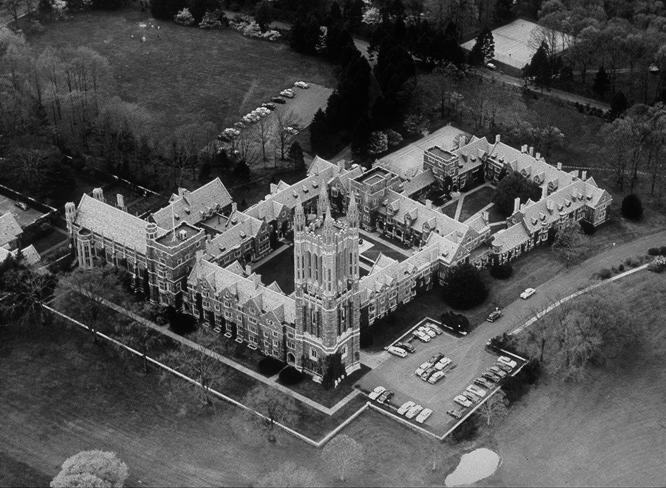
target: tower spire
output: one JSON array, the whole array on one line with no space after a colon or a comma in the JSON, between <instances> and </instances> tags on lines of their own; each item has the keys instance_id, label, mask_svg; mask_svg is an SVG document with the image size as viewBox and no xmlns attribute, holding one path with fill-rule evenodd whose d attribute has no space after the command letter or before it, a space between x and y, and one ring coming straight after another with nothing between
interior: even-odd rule
<instances>
[{"instance_id":1,"label":"tower spire","mask_svg":"<svg viewBox=\"0 0 666 488\"><path fill-rule=\"evenodd\" d=\"M300 232L304 231L305 227L305 216L303 207L301 199L299 198L296 205L294 217L294 232Z\"/></svg>"},{"instance_id":2,"label":"tower spire","mask_svg":"<svg viewBox=\"0 0 666 488\"><path fill-rule=\"evenodd\" d=\"M317 215L320 220L326 215L327 209L330 210L330 205L326 183L322 180L320 187L320 191L317 208Z\"/></svg>"},{"instance_id":3,"label":"tower spire","mask_svg":"<svg viewBox=\"0 0 666 488\"><path fill-rule=\"evenodd\" d=\"M347 211L347 218L350 227L359 227L359 216L358 209L355 196L353 190L350 193L350 199Z\"/></svg>"}]
</instances>

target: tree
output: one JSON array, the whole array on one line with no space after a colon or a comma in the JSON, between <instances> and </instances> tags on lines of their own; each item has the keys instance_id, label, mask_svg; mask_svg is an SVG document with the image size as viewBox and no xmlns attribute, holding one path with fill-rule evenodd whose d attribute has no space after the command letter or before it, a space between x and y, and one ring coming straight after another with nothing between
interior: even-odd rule
<instances>
[{"instance_id":1,"label":"tree","mask_svg":"<svg viewBox=\"0 0 666 488\"><path fill-rule=\"evenodd\" d=\"M294 425L299 420L300 416L298 407L293 397L284 394L270 387L259 385L248 392L245 397L243 403L249 407L256 410L267 418L262 418L250 413L246 412L243 415L246 421L251 423L255 429L271 442L275 442L275 424L278 423L285 425Z\"/></svg>"},{"instance_id":2,"label":"tree","mask_svg":"<svg viewBox=\"0 0 666 488\"><path fill-rule=\"evenodd\" d=\"M62 465L61 470L50 483L51 488L76 488L80 487L105 488L122 488L128 475L128 469L126 464L118 459L116 453L97 450L83 451L67 459Z\"/></svg>"},{"instance_id":3,"label":"tree","mask_svg":"<svg viewBox=\"0 0 666 488\"><path fill-rule=\"evenodd\" d=\"M363 447L347 435L339 434L326 444L322 451L322 458L328 467L330 471L338 477L340 481L345 481L346 476L361 469L364 461L364 452Z\"/></svg>"},{"instance_id":4,"label":"tree","mask_svg":"<svg viewBox=\"0 0 666 488\"><path fill-rule=\"evenodd\" d=\"M491 30L486 26L479 34L470 54L470 64L482 65L494 57L494 39Z\"/></svg>"},{"instance_id":5,"label":"tree","mask_svg":"<svg viewBox=\"0 0 666 488\"><path fill-rule=\"evenodd\" d=\"M273 13L271 4L267 0L263 0L257 4L255 8L254 17L255 20L260 27L263 33L268 29L273 19Z\"/></svg>"},{"instance_id":6,"label":"tree","mask_svg":"<svg viewBox=\"0 0 666 488\"><path fill-rule=\"evenodd\" d=\"M550 85L552 78L552 69L549 57L549 46L543 41L533 56L530 62L526 67L524 71L526 76L533 78L537 86L542 88Z\"/></svg>"},{"instance_id":7,"label":"tree","mask_svg":"<svg viewBox=\"0 0 666 488\"><path fill-rule=\"evenodd\" d=\"M312 148L315 153L326 153L329 146L329 129L326 116L320 108L315 114L312 122L309 128L310 130L310 141Z\"/></svg>"},{"instance_id":8,"label":"tree","mask_svg":"<svg viewBox=\"0 0 666 488\"><path fill-rule=\"evenodd\" d=\"M314 472L302 466L298 466L294 462L288 461L275 470L265 475L259 480L257 487L277 487L281 486L286 487L317 487L324 486Z\"/></svg>"},{"instance_id":9,"label":"tree","mask_svg":"<svg viewBox=\"0 0 666 488\"><path fill-rule=\"evenodd\" d=\"M388 139L385 133L381 131L373 131L370 135L367 148L367 152L372 156L376 157L384 153L388 150Z\"/></svg>"},{"instance_id":10,"label":"tree","mask_svg":"<svg viewBox=\"0 0 666 488\"><path fill-rule=\"evenodd\" d=\"M172 20L177 13L187 6L187 0L151 0L150 5L151 13L155 18L165 20Z\"/></svg>"},{"instance_id":11,"label":"tree","mask_svg":"<svg viewBox=\"0 0 666 488\"><path fill-rule=\"evenodd\" d=\"M634 194L630 194L625 197L622 202L621 210L623 217L624 217L630 220L637 221L641 220L643 216L643 210L642 203L639 197Z\"/></svg>"},{"instance_id":12,"label":"tree","mask_svg":"<svg viewBox=\"0 0 666 488\"><path fill-rule=\"evenodd\" d=\"M603 65L601 65L595 76L593 84L593 90L598 96L603 97L608 90L610 85L610 81L606 72Z\"/></svg>"},{"instance_id":13,"label":"tree","mask_svg":"<svg viewBox=\"0 0 666 488\"><path fill-rule=\"evenodd\" d=\"M294 125L296 121L293 111L285 113L281 111L276 111L274 114L275 125L274 130L271 131L275 136L281 160L285 161L289 146L289 142L292 136L290 132L291 131L290 127Z\"/></svg>"},{"instance_id":14,"label":"tree","mask_svg":"<svg viewBox=\"0 0 666 488\"><path fill-rule=\"evenodd\" d=\"M305 169L305 163L304 158L303 151L298 141L294 141L296 142L292 143L289 149L289 159L294 166L294 170L301 170Z\"/></svg>"},{"instance_id":15,"label":"tree","mask_svg":"<svg viewBox=\"0 0 666 488\"><path fill-rule=\"evenodd\" d=\"M492 421L500 418L506 415L508 411L506 396L501 390L497 392L483 404L479 410L481 415L485 418L487 426L490 426Z\"/></svg>"},{"instance_id":16,"label":"tree","mask_svg":"<svg viewBox=\"0 0 666 488\"><path fill-rule=\"evenodd\" d=\"M491 276L497 279L504 280L510 278L512 274L513 270L512 266L509 262L504 264L495 264L490 268L490 272Z\"/></svg>"},{"instance_id":17,"label":"tree","mask_svg":"<svg viewBox=\"0 0 666 488\"><path fill-rule=\"evenodd\" d=\"M41 304L52 294L57 279L49 273L37 273L10 258L0 265L0 291L10 294L0 301L0 320L24 323L41 322L44 318L44 311Z\"/></svg>"},{"instance_id":18,"label":"tree","mask_svg":"<svg viewBox=\"0 0 666 488\"><path fill-rule=\"evenodd\" d=\"M555 238L551 247L565 263L567 267L576 264L581 261L589 250L590 242L589 238L581 232L580 226L575 221L561 227L556 231Z\"/></svg>"},{"instance_id":19,"label":"tree","mask_svg":"<svg viewBox=\"0 0 666 488\"><path fill-rule=\"evenodd\" d=\"M622 115L627 110L628 106L628 102L626 97L622 91L617 91L619 92L614 93L610 103L611 110L610 113L610 118L614 119Z\"/></svg>"},{"instance_id":20,"label":"tree","mask_svg":"<svg viewBox=\"0 0 666 488\"><path fill-rule=\"evenodd\" d=\"M525 178L518 172L510 172L503 178L499 182L497 186L493 201L500 212L507 217L513 214L515 198L520 198L520 202L525 203L529 198L533 201L538 201L541 196L541 188L535 183Z\"/></svg>"},{"instance_id":21,"label":"tree","mask_svg":"<svg viewBox=\"0 0 666 488\"><path fill-rule=\"evenodd\" d=\"M5 0L5 6L11 15L15 24L18 23L19 18L21 11L22 0Z\"/></svg>"},{"instance_id":22,"label":"tree","mask_svg":"<svg viewBox=\"0 0 666 488\"><path fill-rule=\"evenodd\" d=\"M473 264L465 263L454 267L448 273L443 289L443 295L444 299L451 307L464 310L472 308L482 303L487 297L488 291L481 277L478 269Z\"/></svg>"}]
</instances>

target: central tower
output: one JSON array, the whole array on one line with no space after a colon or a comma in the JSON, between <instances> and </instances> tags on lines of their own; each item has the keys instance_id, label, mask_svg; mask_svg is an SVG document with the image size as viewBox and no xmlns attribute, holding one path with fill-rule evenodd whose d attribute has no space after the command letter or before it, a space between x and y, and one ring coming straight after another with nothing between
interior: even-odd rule
<instances>
[{"instance_id":1,"label":"central tower","mask_svg":"<svg viewBox=\"0 0 666 488\"><path fill-rule=\"evenodd\" d=\"M359 215L355 199L352 194L345 220L337 221L332 218L326 185L322 184L317 206L317 216L311 216L310 223L306 218L301 201L297 203L294 220L294 270L296 321L295 339L297 352L296 366L314 376L315 381L321 381L325 374L333 375L333 381L360 368L360 336L359 253Z\"/></svg>"}]
</instances>

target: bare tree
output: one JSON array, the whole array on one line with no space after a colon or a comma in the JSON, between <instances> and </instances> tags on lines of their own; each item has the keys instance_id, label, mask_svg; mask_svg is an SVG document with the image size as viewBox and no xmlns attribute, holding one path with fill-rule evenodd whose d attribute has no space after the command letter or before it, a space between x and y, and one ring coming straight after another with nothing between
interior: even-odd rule
<instances>
[{"instance_id":1,"label":"bare tree","mask_svg":"<svg viewBox=\"0 0 666 488\"><path fill-rule=\"evenodd\" d=\"M18 22L21 13L21 9L22 1L20 0L6 0L5 5L7 9L12 16L14 23Z\"/></svg>"},{"instance_id":2,"label":"bare tree","mask_svg":"<svg viewBox=\"0 0 666 488\"><path fill-rule=\"evenodd\" d=\"M255 133L259 144L261 149L262 160L264 164L268 161L267 152L267 145L271 142L273 135L273 131L274 127L267 117L263 117L258 120L256 124L256 129Z\"/></svg>"},{"instance_id":3,"label":"bare tree","mask_svg":"<svg viewBox=\"0 0 666 488\"><path fill-rule=\"evenodd\" d=\"M322 452L322 458L332 472L338 477L340 481L345 481L346 476L361 469L364 461L364 451L362 446L353 439L346 435L340 434L327 443Z\"/></svg>"},{"instance_id":4,"label":"bare tree","mask_svg":"<svg viewBox=\"0 0 666 488\"><path fill-rule=\"evenodd\" d=\"M253 427L263 434L270 442L275 442L275 423L290 425L294 425L300 417L300 413L296 402L293 397L282 393L272 388L262 385L258 385L248 392L244 398L244 404L264 415L267 418L262 418L250 413L244 415L246 421L253 423Z\"/></svg>"},{"instance_id":5,"label":"bare tree","mask_svg":"<svg viewBox=\"0 0 666 488\"><path fill-rule=\"evenodd\" d=\"M506 415L508 411L507 402L504 392L499 389L493 396L483 403L479 410L481 415L486 419L486 425L490 426L492 421L500 418Z\"/></svg>"},{"instance_id":6,"label":"bare tree","mask_svg":"<svg viewBox=\"0 0 666 488\"><path fill-rule=\"evenodd\" d=\"M287 159L287 155L289 148L289 142L292 137L289 128L293 127L296 119L292 110L285 113L279 110L274 113L275 126L273 132L277 145L281 160L284 161Z\"/></svg>"},{"instance_id":7,"label":"bare tree","mask_svg":"<svg viewBox=\"0 0 666 488\"><path fill-rule=\"evenodd\" d=\"M589 251L591 242L589 237L583 234L578 223L573 221L557 229L552 248L560 257L564 262L567 267L574 265L581 261Z\"/></svg>"}]
</instances>

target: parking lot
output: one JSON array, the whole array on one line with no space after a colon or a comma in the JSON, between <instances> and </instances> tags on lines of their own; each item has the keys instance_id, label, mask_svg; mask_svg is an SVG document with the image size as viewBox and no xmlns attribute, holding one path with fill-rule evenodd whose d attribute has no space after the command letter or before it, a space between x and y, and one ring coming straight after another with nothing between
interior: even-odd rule
<instances>
[{"instance_id":1,"label":"parking lot","mask_svg":"<svg viewBox=\"0 0 666 488\"><path fill-rule=\"evenodd\" d=\"M462 410L465 414L469 409L463 409L452 401L459 394L489 367L495 364L497 356L477 346L467 337L458 338L445 332L426 343L416 339L411 342L416 351L404 358L390 355L378 366L361 378L359 384L362 390L371 391L377 386L383 386L395 392L390 404L397 407L410 400L427 408L433 409L433 413L423 426L440 436L458 421L445 412L450 409ZM445 369L446 377L435 384L429 384L415 375L415 370L423 363L438 353L442 353L453 360L452 365ZM412 335L408 332L402 340L403 342ZM420 326L420 321L415 327Z\"/></svg>"},{"instance_id":2,"label":"parking lot","mask_svg":"<svg viewBox=\"0 0 666 488\"><path fill-rule=\"evenodd\" d=\"M14 215L17 221L22 228L24 228L36 221L39 217L43 215L40 211L28 206L28 210L24 210L16 206L14 200L4 195L0 194L0 215L10 212Z\"/></svg>"}]
</instances>

